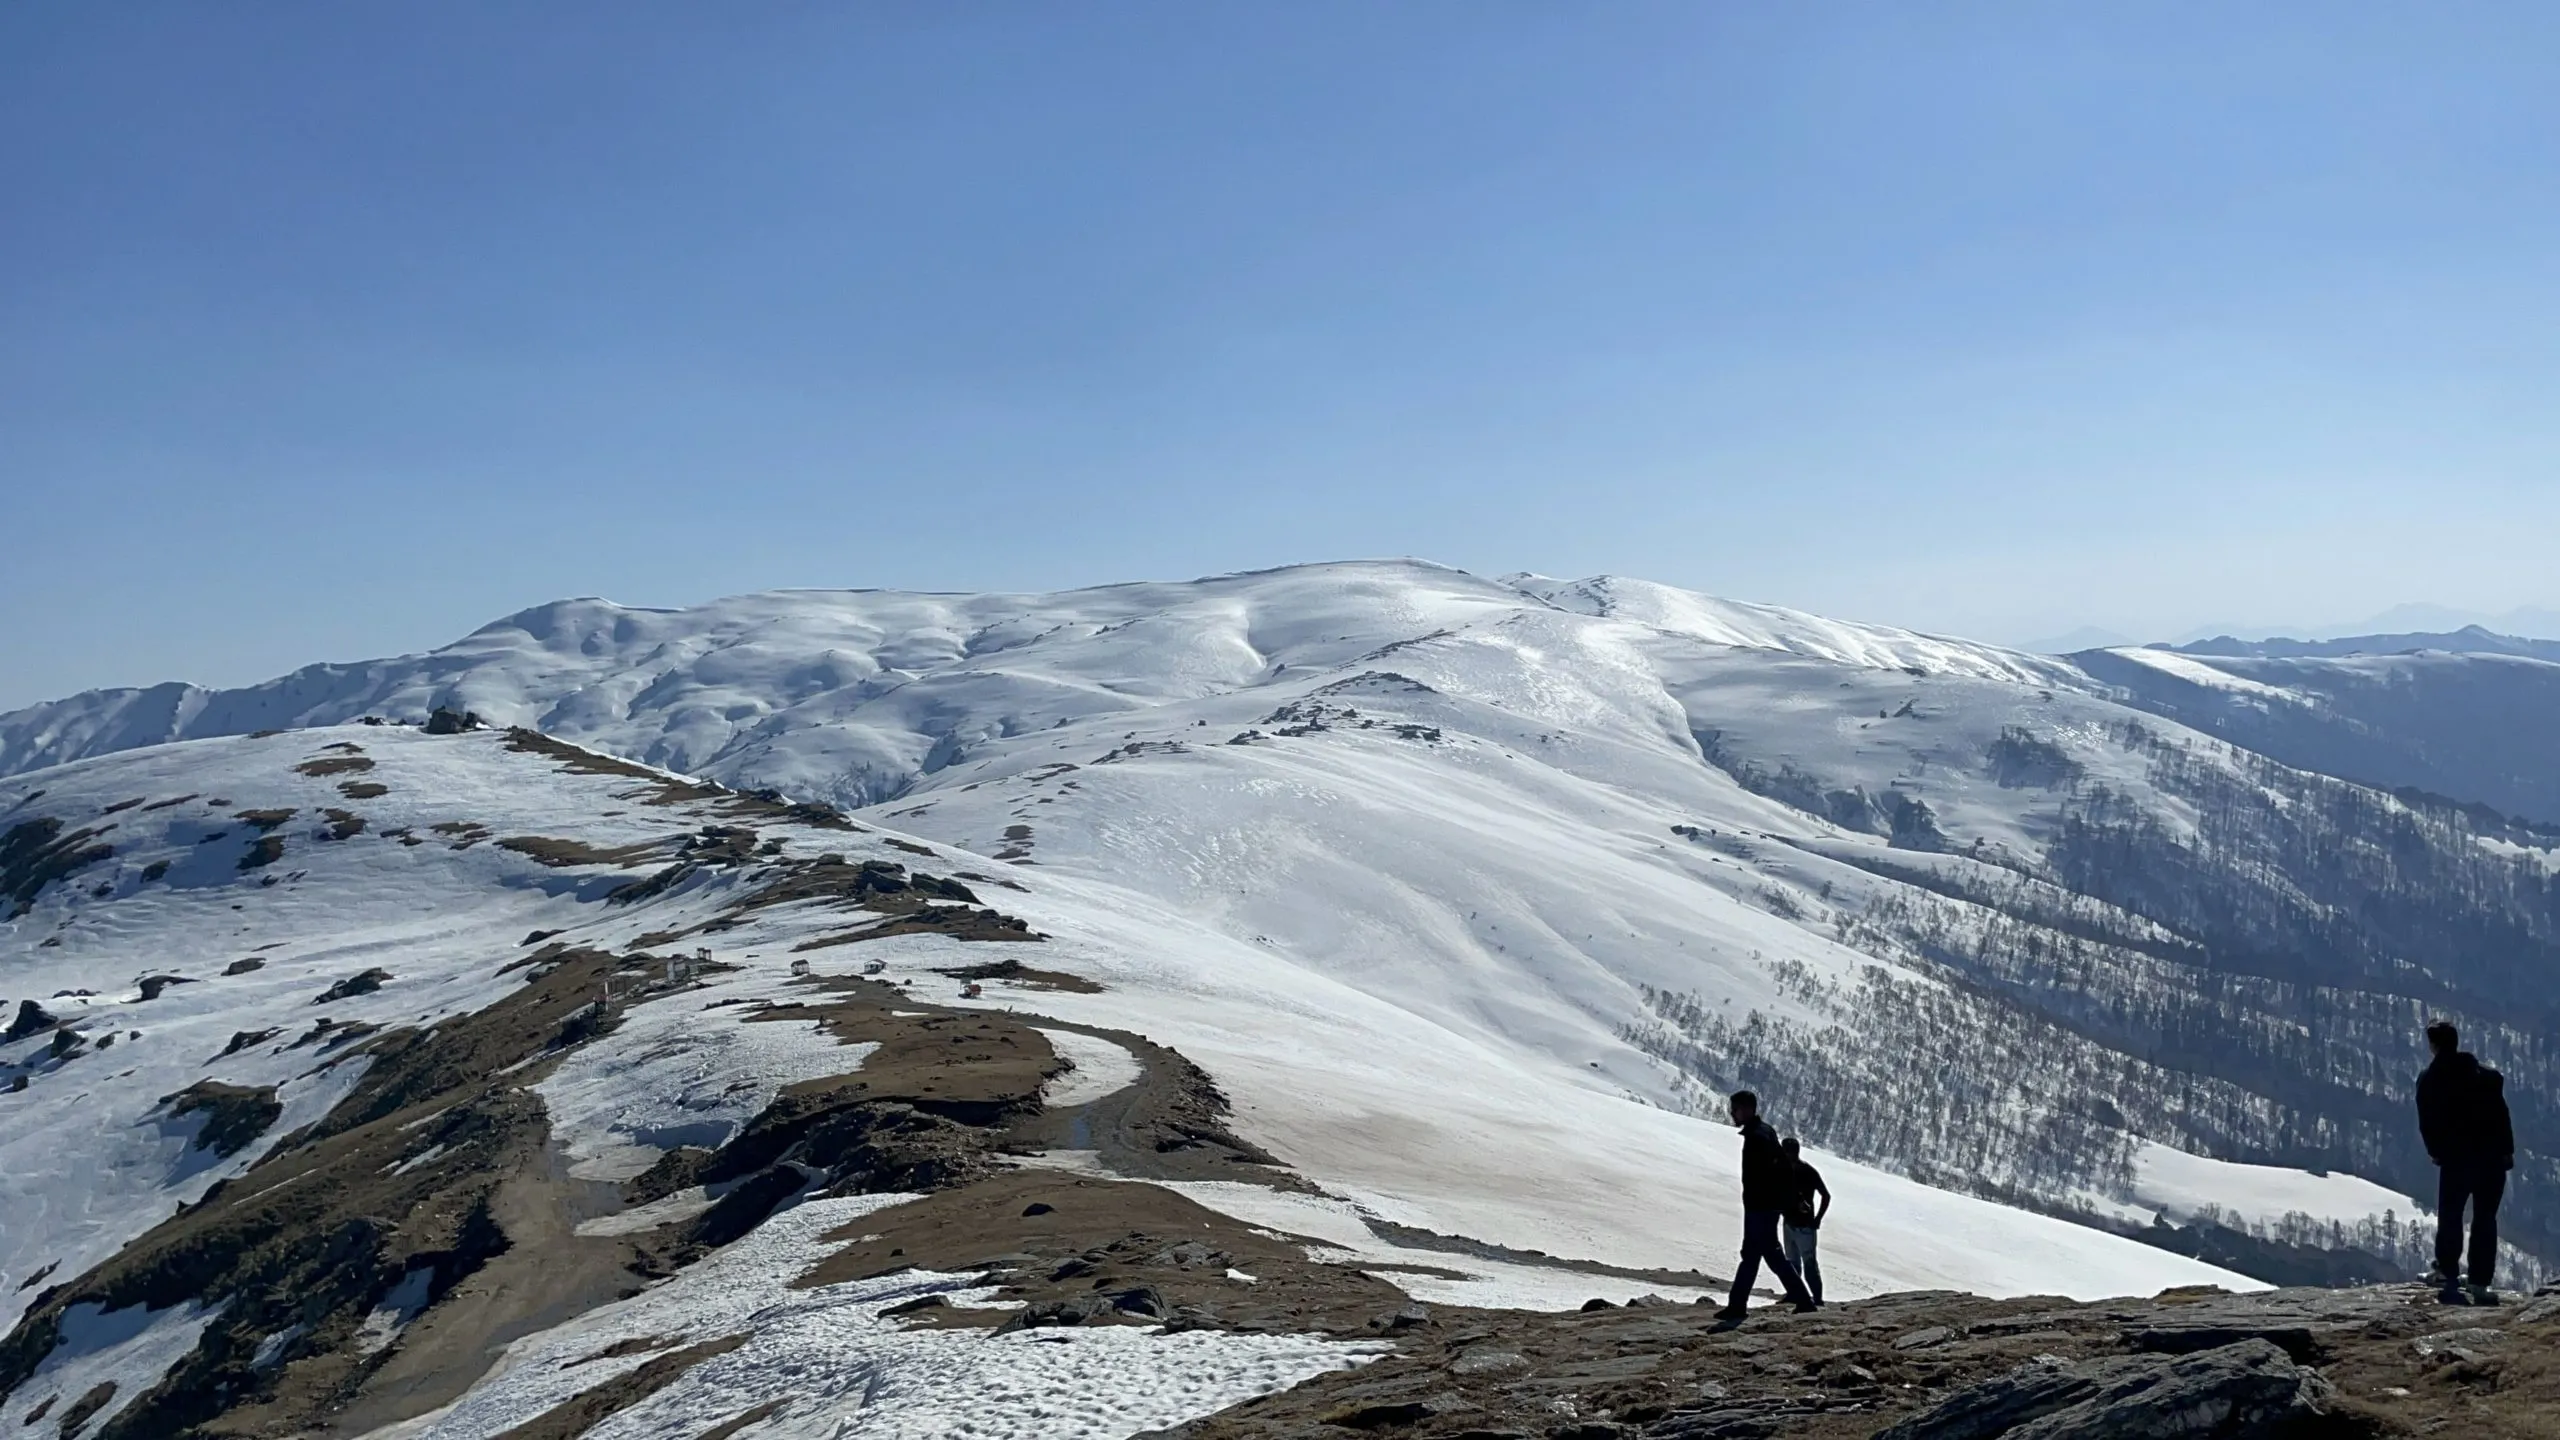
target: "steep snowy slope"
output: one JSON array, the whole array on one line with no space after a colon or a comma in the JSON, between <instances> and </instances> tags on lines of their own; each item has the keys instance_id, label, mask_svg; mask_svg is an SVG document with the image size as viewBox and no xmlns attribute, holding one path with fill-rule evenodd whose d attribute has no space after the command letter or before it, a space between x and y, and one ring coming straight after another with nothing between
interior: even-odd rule
<instances>
[{"instance_id":1,"label":"steep snowy slope","mask_svg":"<svg viewBox=\"0 0 2560 1440\"><path fill-rule=\"evenodd\" d=\"M860 1434L924 1433L952 1412L1085 1415L1071 1433L1116 1434L1180 1419L1358 1358L1357 1346L1274 1334L1098 1332L1081 1360L882 1322L880 1309L934 1291L969 1297L967 1273L785 1289L902 1197L815 1192L645 1299L622 1297L614 1265L543 1280L549 1311L496 1325L510 1291L473 1278L587 1244L717 1217L716 1192L673 1211L628 1198L671 1146L737 1147L811 1085L871 1072L881 1050L773 1008L871 964L934 1010L1030 1011L1090 1031L1058 1053L1091 1061L1090 1105L1131 1082L1103 1032L1174 1046L1227 1091L1236 1130L1339 1199L1293 1192L1244 1169L1177 1185L1213 1209L1316 1237L1348 1268L1428 1265L1403 1282L1447 1303L1546 1303L1678 1286L1645 1272L1712 1265L1736 1225L1731 1133L1613 1093L1632 1053L1588 1019L1531 993L1458 1006L1307 947L1234 934L1194 897L1116 881L1107 865L1016 866L594 759L531 735L351 726L146 748L0 782L10 919L0 929L0 991L24 1020L0 1056L0 1276L12 1326L0 1358L11 1413L50 1406L31 1434L55 1435L78 1408L91 1436L152 1433L210 1400L288 1408L306 1394L399 1420L398 1395L450 1396L410 1434L489 1436L641 1369L647 1336L746 1346L644 1398L705 1428L763 1406ZM1833 1161L1832 1183L1854 1200L1833 1240L1835 1291L1931 1287L2099 1295L2235 1277L2149 1247ZM1651 974L1769 994L1745 950L1763 921L1630 838L1633 865L1658 868L1672 954ZM971 1000L943 973L992 951L1034 952L1044 983L994 978ZM1408 1248L1418 1231L1622 1268ZM1385 764L1440 764L1452 742L1366 733ZM815 1353L868 1386L814 1393L799 1374ZM1158 751L1073 772L1102 782L1177 758ZM1230 747L1249 791L1275 758L1270 742ZM489 1337L517 1342L510 1368L472 1389ZM1558 1056L1561 1029L1607 1057L1601 1073ZM1108 1174L1108 1157L1068 1150L1051 1163ZM1609 882L1628 860L1602 853L1583 863ZM440 1323L477 1336L456 1354Z\"/></svg>"}]
</instances>

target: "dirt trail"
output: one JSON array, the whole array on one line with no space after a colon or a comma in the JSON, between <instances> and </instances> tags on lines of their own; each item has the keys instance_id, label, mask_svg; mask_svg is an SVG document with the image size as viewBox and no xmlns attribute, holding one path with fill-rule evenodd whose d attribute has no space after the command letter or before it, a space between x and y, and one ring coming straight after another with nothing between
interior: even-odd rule
<instances>
[{"instance_id":1,"label":"dirt trail","mask_svg":"<svg viewBox=\"0 0 2560 1440\"><path fill-rule=\"evenodd\" d=\"M1381 1239L1402 1248L1424 1250L1552 1270L1722 1293L1731 1283L1731 1277L1710 1274L1704 1271L1622 1267L1601 1262L1553 1256L1538 1250L1507 1247L1459 1235L1447 1234L1364 1216L1365 1225Z\"/></svg>"},{"instance_id":2,"label":"dirt trail","mask_svg":"<svg viewBox=\"0 0 2560 1440\"><path fill-rule=\"evenodd\" d=\"M511 1342L640 1291L641 1282L631 1268L638 1249L629 1238L577 1235L579 1222L620 1209L619 1186L571 1178L567 1157L554 1146L546 1146L543 1162L510 1175L494 1194L490 1213L509 1239L510 1250L464 1280L407 1328L385 1362L366 1377L362 1391L328 1422L324 1437L355 1437L435 1409L459 1397L497 1361Z\"/></svg>"},{"instance_id":3,"label":"dirt trail","mask_svg":"<svg viewBox=\"0 0 2560 1440\"><path fill-rule=\"evenodd\" d=\"M1177 1052L1129 1031L1010 1011L1042 1028L1078 1033L1114 1044L1129 1052L1140 1068L1137 1079L1119 1090L1079 1106L1050 1108L1016 1126L1011 1139L1021 1148L1096 1152L1100 1166L1114 1178L1145 1181L1241 1180L1278 1189L1312 1193L1317 1189L1259 1148L1237 1136L1225 1125L1226 1100L1204 1071Z\"/></svg>"}]
</instances>

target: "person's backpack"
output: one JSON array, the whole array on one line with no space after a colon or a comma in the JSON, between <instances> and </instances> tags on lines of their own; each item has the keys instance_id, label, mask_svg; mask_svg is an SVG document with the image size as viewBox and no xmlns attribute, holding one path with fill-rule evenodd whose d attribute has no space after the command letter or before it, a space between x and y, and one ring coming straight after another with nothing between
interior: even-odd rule
<instances>
[{"instance_id":1,"label":"person's backpack","mask_svg":"<svg viewBox=\"0 0 2560 1440\"><path fill-rule=\"evenodd\" d=\"M2515 1147L2511 1114L2503 1093L2503 1074L2483 1064L2478 1071L2478 1091L2474 1105L2474 1122L2477 1127L2478 1148L2483 1155L2500 1159L2511 1169Z\"/></svg>"}]
</instances>

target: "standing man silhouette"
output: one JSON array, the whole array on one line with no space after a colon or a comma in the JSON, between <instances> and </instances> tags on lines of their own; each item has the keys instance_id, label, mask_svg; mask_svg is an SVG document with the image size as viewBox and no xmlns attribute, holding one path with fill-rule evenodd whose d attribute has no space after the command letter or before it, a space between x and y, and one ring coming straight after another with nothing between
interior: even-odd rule
<instances>
[{"instance_id":1,"label":"standing man silhouette","mask_svg":"<svg viewBox=\"0 0 2560 1440\"><path fill-rule=\"evenodd\" d=\"M1794 1185L1784 1216L1784 1252L1789 1262L1794 1265L1812 1298L1819 1304L1824 1298L1818 1251L1819 1228L1833 1200L1817 1168L1802 1158L1799 1139L1790 1136L1781 1143L1783 1152L1794 1169Z\"/></svg>"},{"instance_id":2,"label":"standing man silhouette","mask_svg":"<svg viewBox=\"0 0 2560 1440\"><path fill-rule=\"evenodd\" d=\"M2426 1028L2433 1059L2417 1080L2416 1093L2422 1140L2440 1171L2436 1268L2448 1303L2496 1304L2498 1299L2492 1286L2497 1256L2497 1213L2514 1159L2515 1142L2501 1074L2460 1049L2458 1030L2441 1019ZM2465 1208L2470 1212L2468 1296L2461 1290Z\"/></svg>"},{"instance_id":3,"label":"standing man silhouette","mask_svg":"<svg viewBox=\"0 0 2560 1440\"><path fill-rule=\"evenodd\" d=\"M1742 1176L1744 1236L1741 1259L1728 1303L1719 1313L1719 1319L1741 1320L1762 1262L1768 1264L1799 1314L1820 1308L1783 1252L1779 1229L1798 1179L1774 1129L1760 1116L1757 1094L1748 1090L1735 1092L1729 1099L1730 1114L1743 1139Z\"/></svg>"}]
</instances>

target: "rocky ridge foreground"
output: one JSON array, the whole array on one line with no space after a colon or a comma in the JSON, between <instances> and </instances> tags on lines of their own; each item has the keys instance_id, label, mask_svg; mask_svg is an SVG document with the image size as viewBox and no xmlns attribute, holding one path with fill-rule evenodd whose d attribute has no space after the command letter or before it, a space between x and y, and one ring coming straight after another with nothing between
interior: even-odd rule
<instances>
[{"instance_id":1,"label":"rocky ridge foreground","mask_svg":"<svg viewBox=\"0 0 2560 1440\"><path fill-rule=\"evenodd\" d=\"M1710 1306L1641 1301L1562 1315L1457 1310L1404 1316L1396 1355L1166 1431L1161 1440L1235 1440L1359 1433L1445 1440L1764 1440L1768 1437L1884 1437L1888 1440L2144 1440L2160 1437L2560 1436L2560 1287L2497 1307L2445 1307L2422 1285L2340 1290L2190 1291L2091 1304L1925 1292L1844 1303L1807 1316L1760 1310L1740 1325L1717 1320Z\"/></svg>"}]
</instances>

